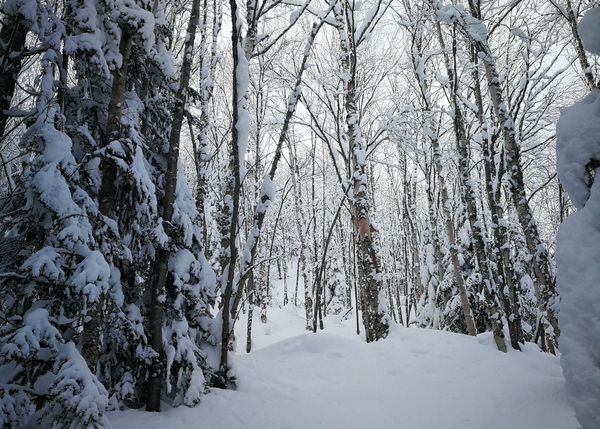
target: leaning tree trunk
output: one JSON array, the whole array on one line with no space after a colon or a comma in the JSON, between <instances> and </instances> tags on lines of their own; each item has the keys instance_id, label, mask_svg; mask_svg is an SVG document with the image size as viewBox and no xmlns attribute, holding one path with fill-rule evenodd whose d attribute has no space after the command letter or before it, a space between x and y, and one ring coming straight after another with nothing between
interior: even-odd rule
<instances>
[{"instance_id":1,"label":"leaning tree trunk","mask_svg":"<svg viewBox=\"0 0 600 429\"><path fill-rule=\"evenodd\" d=\"M565 0L566 6L567 20L573 36L573 40L585 79L589 90L593 90L596 86L590 65L578 30L578 22L573 10L571 0Z\"/></svg>"},{"instance_id":2,"label":"leaning tree trunk","mask_svg":"<svg viewBox=\"0 0 600 429\"><path fill-rule=\"evenodd\" d=\"M459 17L461 31L480 55L484 64L493 109L503 136L506 160L506 171L509 196L516 209L520 225L524 232L528 250L532 257L532 262L534 277L534 286L538 302L539 316L538 333L544 336L544 350L554 354L557 346L557 341L560 331L555 313L557 294L554 277L551 272L547 251L540 238L536 223L526 195L523 173L520 160L520 149L516 139L513 119L504 102L501 81L496 66L495 59L486 41L474 38L472 33L467 28L474 23L466 24L467 15ZM477 16L472 3L471 4L472 14Z\"/></svg>"},{"instance_id":3,"label":"leaning tree trunk","mask_svg":"<svg viewBox=\"0 0 600 429\"><path fill-rule=\"evenodd\" d=\"M442 212L444 225L449 244L450 255L454 270L455 279L459 293L464 318L467 329L467 333L473 337L477 334L468 298L459 258L458 247L455 238L455 231L450 210L451 203L447 188L441 150L437 134L429 127L431 131L429 135L430 142L433 150L433 155L436 172L442 198ZM426 80L417 74L417 79L419 80L421 92L421 97L425 106L425 112L428 116L432 114L431 102L429 98L429 90ZM413 58L413 65L415 68L415 74L418 66L416 60L421 61L420 54L418 59ZM440 30L438 27L438 38Z\"/></svg>"},{"instance_id":4,"label":"leaning tree trunk","mask_svg":"<svg viewBox=\"0 0 600 429\"><path fill-rule=\"evenodd\" d=\"M481 219L478 218L473 183L469 174L469 158L464 120L460 103L458 97L459 83L456 68L456 37L453 37L452 50L454 62L451 63L444 41L439 23L437 23L437 34L443 53L445 65L451 86L451 101L454 111L453 126L459 158L458 163L458 169L460 176L462 194L466 204L468 219L472 235L472 241L478 264L478 271L481 276L486 308L491 322L494 337L498 350L506 352L503 328L502 315L498 306L496 288L500 287L503 296L503 285L499 285L490 266L488 253L485 244L486 236Z\"/></svg>"},{"instance_id":5,"label":"leaning tree trunk","mask_svg":"<svg viewBox=\"0 0 600 429\"><path fill-rule=\"evenodd\" d=\"M523 343L523 334L514 272L510 256L506 223L504 216L504 209L501 199L501 188L498 184L502 182L503 168L501 164L496 173L492 174L492 170L495 166L495 160L494 141L492 137L484 114L483 100L477 67L473 67L473 79L475 86L475 94L478 120L483 133L482 151L484 166L485 186L491 218L493 239L492 244L497 257L496 264L499 278L503 279L508 289L508 294L501 293L505 312L508 324L512 348L520 350L519 343ZM473 62L477 64L477 56L473 54ZM503 163L501 156L499 163Z\"/></svg>"}]
</instances>

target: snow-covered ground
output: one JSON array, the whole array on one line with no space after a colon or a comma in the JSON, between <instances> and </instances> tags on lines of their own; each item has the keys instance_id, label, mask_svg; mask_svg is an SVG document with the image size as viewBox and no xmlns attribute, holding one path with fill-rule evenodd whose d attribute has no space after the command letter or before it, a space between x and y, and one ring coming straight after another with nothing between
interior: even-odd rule
<instances>
[{"instance_id":1,"label":"snow-covered ground","mask_svg":"<svg viewBox=\"0 0 600 429\"><path fill-rule=\"evenodd\" d=\"M269 308L267 325L261 323L257 311L254 318L253 352L245 354L245 314L237 324L238 352L235 361L238 383L237 391L212 390L196 408L165 408L160 414L132 410L109 413L114 429L194 429L241 428L255 429L352 428L459 429L511 428L576 429L578 425L567 397L558 358L540 352L533 344L518 352L511 350L505 355L497 351L490 333L472 337L439 331L394 327L387 339L374 344L366 344L362 336L356 336L355 319L341 321L341 317L329 316L325 319L325 330L314 334L305 332L302 311L290 305L282 309Z\"/></svg>"}]
</instances>

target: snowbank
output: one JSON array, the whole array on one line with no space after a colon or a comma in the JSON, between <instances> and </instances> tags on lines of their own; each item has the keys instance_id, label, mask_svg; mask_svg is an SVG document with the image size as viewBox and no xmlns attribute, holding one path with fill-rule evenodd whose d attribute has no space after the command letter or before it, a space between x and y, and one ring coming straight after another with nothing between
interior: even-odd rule
<instances>
[{"instance_id":1,"label":"snowbank","mask_svg":"<svg viewBox=\"0 0 600 429\"><path fill-rule=\"evenodd\" d=\"M441 331L394 328L387 339L373 344L366 344L361 336L355 334L355 320L341 321L341 316L329 316L325 319L326 331L315 334L304 333L282 340L286 333L294 335L302 331L304 323L292 306L281 309L269 309L270 322L266 325L260 324L259 313L255 313L253 343L256 351L245 355L241 348L236 363L239 386L237 391L214 390L195 408L167 409L159 415L136 411L114 412L109 415L115 429L143 429L240 428L274 429L291 428L404 428L517 429L521 428L576 429L577 423L567 399L558 358L540 352L534 345L525 346L522 353L510 350L508 354L498 352L489 333L475 338ZM244 322L238 325L238 343L244 344Z\"/></svg>"},{"instance_id":2,"label":"snowbank","mask_svg":"<svg viewBox=\"0 0 600 429\"><path fill-rule=\"evenodd\" d=\"M562 298L560 318L561 334L560 342L562 355L561 359L567 386L578 420L585 429L595 429L600 427L600 338L597 333L600 328L600 289L598 285L600 274L600 165L600 89L595 89L578 103L562 111L557 127L557 150L558 172L560 180L578 211L567 218L561 225L557 235L556 261L557 265L557 284ZM587 10L579 28L585 49L600 55L600 9Z\"/></svg>"}]
</instances>

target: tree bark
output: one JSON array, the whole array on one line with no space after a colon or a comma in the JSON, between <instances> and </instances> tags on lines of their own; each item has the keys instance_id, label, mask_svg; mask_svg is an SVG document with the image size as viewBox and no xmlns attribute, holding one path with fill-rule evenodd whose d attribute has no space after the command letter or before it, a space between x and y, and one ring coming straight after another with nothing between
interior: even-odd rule
<instances>
[{"instance_id":1,"label":"tree bark","mask_svg":"<svg viewBox=\"0 0 600 429\"><path fill-rule=\"evenodd\" d=\"M348 13L345 2L343 7L335 10L335 17L341 42L341 62L345 94L346 126L346 138L351 152L353 184L352 209L355 225L356 235L358 243L357 250L358 282L361 293L363 322L367 343L387 337L389 330L389 323L378 257L371 232L372 226L369 219L369 212L370 208L367 179L365 165L366 149L362 141L356 102L356 49L353 31L350 38L344 28L344 13Z\"/></svg>"},{"instance_id":2,"label":"tree bark","mask_svg":"<svg viewBox=\"0 0 600 429\"><path fill-rule=\"evenodd\" d=\"M587 54L584 48L578 29L578 22L573 10L571 0L565 0L567 16L566 17L573 36L573 40L585 79L587 86L590 91L594 89L596 85L589 62L587 58Z\"/></svg>"},{"instance_id":3,"label":"tree bark","mask_svg":"<svg viewBox=\"0 0 600 429\"><path fill-rule=\"evenodd\" d=\"M20 14L15 15L5 14L2 21L2 27L0 31L0 137L4 137L7 123L10 117L6 112L10 109L16 85L21 68L21 55L25 49L25 42L27 33L31 24Z\"/></svg>"},{"instance_id":4,"label":"tree bark","mask_svg":"<svg viewBox=\"0 0 600 429\"><path fill-rule=\"evenodd\" d=\"M179 87L177 91L169 141L169 149L166 157L167 163L167 170L165 176L165 192L162 204L162 219L165 226L170 224L174 211L178 171L181 129L184 120L193 56L194 45L199 19L200 0L193 0L187 31L187 38L184 48L184 54L181 69ZM155 353L151 360L150 371L147 384L147 396L146 411L160 411L160 403L163 372L163 352L162 341L163 305L170 253L169 244L164 248L159 250L155 265L151 290L151 299L149 321L149 343Z\"/></svg>"},{"instance_id":5,"label":"tree bark","mask_svg":"<svg viewBox=\"0 0 600 429\"><path fill-rule=\"evenodd\" d=\"M133 31L127 26L122 28L121 38L119 46L119 51L122 57L122 67L113 71L113 80L108 110L105 147L115 140L120 139L122 109L124 102L125 86L127 79L128 67L133 41ZM82 355L91 371L95 374L97 365L99 359L102 309L104 298L100 296L97 301L88 304L88 308L85 317L82 335ZM99 194L99 211L105 217L111 220L115 220L116 195L117 191L116 184L118 168L116 162L110 158L106 157L101 161L102 181ZM104 255L111 261L113 255Z\"/></svg>"},{"instance_id":6,"label":"tree bark","mask_svg":"<svg viewBox=\"0 0 600 429\"><path fill-rule=\"evenodd\" d=\"M492 271L484 242L486 238L482 220L478 218L474 192L474 185L469 174L469 158L464 120L460 103L458 97L459 83L456 68L456 38L454 33L452 48L454 63L450 61L442 35L439 23L437 25L439 41L444 55L445 64L451 86L451 100L454 111L453 126L459 158L458 165L462 188L462 192L466 205L468 217L472 235L471 239L473 244L478 264L477 268L481 276L486 308L491 322L494 337L498 350L506 353L506 347L504 339L502 316L498 307L497 301L496 290L498 283Z\"/></svg>"},{"instance_id":7,"label":"tree bark","mask_svg":"<svg viewBox=\"0 0 600 429\"><path fill-rule=\"evenodd\" d=\"M532 263L534 275L534 284L539 311L539 320L538 331L545 337L542 341L544 350L554 354L560 332L554 308L557 298L555 280L551 272L546 247L541 241L535 220L526 195L523 174L520 159L520 149L516 139L516 133L514 127L514 122L504 102L500 79L492 52L486 42L474 39L472 35L467 29L467 25L464 21L465 17L461 17L460 27L463 33L481 57L484 65L493 108L503 136L507 167L506 171L509 196L516 209L520 225L525 235L528 250L532 257ZM475 17L474 5L470 3L472 13Z\"/></svg>"}]
</instances>

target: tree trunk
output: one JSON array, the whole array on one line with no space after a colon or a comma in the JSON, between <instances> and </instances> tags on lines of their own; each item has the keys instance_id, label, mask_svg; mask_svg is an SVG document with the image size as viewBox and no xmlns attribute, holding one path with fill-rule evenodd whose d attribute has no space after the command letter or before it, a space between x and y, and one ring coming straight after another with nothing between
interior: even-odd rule
<instances>
[{"instance_id":1,"label":"tree trunk","mask_svg":"<svg viewBox=\"0 0 600 429\"><path fill-rule=\"evenodd\" d=\"M567 16L566 17L570 27L573 36L573 40L583 73L584 73L586 83L590 91L594 89L596 85L589 62L587 58L587 54L584 48L578 29L578 22L573 10L571 0L565 0Z\"/></svg>"},{"instance_id":2,"label":"tree trunk","mask_svg":"<svg viewBox=\"0 0 600 429\"><path fill-rule=\"evenodd\" d=\"M312 330L314 313L313 310L313 291L307 273L306 253L307 249L303 230L302 229L303 222L301 208L302 206L301 201L302 195L300 185L298 182L298 176L296 154L289 142L290 150L290 159L291 163L290 167L292 179L294 206L294 213L297 232L300 243L299 264L298 270L302 275L304 286L306 325L306 330ZM298 275L295 283L298 284Z\"/></svg>"},{"instance_id":3,"label":"tree trunk","mask_svg":"<svg viewBox=\"0 0 600 429\"><path fill-rule=\"evenodd\" d=\"M545 337L544 350L554 354L560 332L554 308L556 304L557 296L554 277L551 272L546 248L540 238L536 223L526 195L522 169L520 161L520 150L516 140L513 120L504 102L500 78L496 68L495 61L489 46L483 41L474 39L464 22L461 22L461 29L472 45L481 56L484 65L494 112L499 123L499 127L502 131L506 156L508 193L516 209L520 225L524 232L529 253L533 256L532 261L534 276L534 285L538 302L540 321L539 329ZM470 3L473 15L474 5Z\"/></svg>"},{"instance_id":4,"label":"tree trunk","mask_svg":"<svg viewBox=\"0 0 600 429\"><path fill-rule=\"evenodd\" d=\"M288 294L288 285L287 281L288 275L288 264L286 248L286 235L283 226L282 229L282 255L283 275L283 283L284 287L283 296L283 305L285 306L289 303Z\"/></svg>"},{"instance_id":5,"label":"tree trunk","mask_svg":"<svg viewBox=\"0 0 600 429\"><path fill-rule=\"evenodd\" d=\"M251 352L252 333L252 329L253 317L255 305L255 299L254 292L255 294L254 278L254 274L252 270L249 274L249 279L247 283L247 295L249 304L247 318L247 331L246 350L246 354Z\"/></svg>"},{"instance_id":6,"label":"tree trunk","mask_svg":"<svg viewBox=\"0 0 600 429\"><path fill-rule=\"evenodd\" d=\"M434 162L438 181L443 202L441 203L445 230L447 235L450 248L451 259L453 266L455 279L459 293L463 313L468 335L476 336L476 330L473 319L460 263L458 257L458 247L455 240L455 231L450 211L450 205L451 203L446 184L441 150L437 136L433 131L430 134L430 140L433 151ZM421 79L417 75L421 88L421 96L425 105L426 112L431 112L431 108L426 81ZM441 31L438 24L438 38L441 38Z\"/></svg>"},{"instance_id":7,"label":"tree trunk","mask_svg":"<svg viewBox=\"0 0 600 429\"><path fill-rule=\"evenodd\" d=\"M122 57L122 67L114 70L111 97L108 107L107 127L106 131L107 139L104 143L105 146L120 138L120 123L124 101L125 87L128 71L128 65L131 53L133 41L133 31L128 27L123 27L119 47L119 51ZM100 297L95 302L89 303L85 317L82 336L82 354L91 371L95 374L97 365L99 359L102 309L104 298ZM104 158L101 164L102 180L99 195L99 211L105 217L111 220L115 220L116 190L116 184L118 168L116 162L109 158ZM112 261L112 255L105 255L108 261Z\"/></svg>"},{"instance_id":8,"label":"tree trunk","mask_svg":"<svg viewBox=\"0 0 600 429\"><path fill-rule=\"evenodd\" d=\"M176 97L172 121L168 152L166 157L167 169L165 176L165 191L162 206L162 219L164 226L169 225L173 217L177 183L181 130L185 115L185 109L192 65L195 37L199 19L200 0L193 0L187 31L187 39L184 46L185 52L182 63L179 86ZM170 255L168 244L165 248L159 250L155 265L151 290L151 300L149 320L149 343L156 355L152 358L150 368L147 385L147 398L146 411L160 411L160 402L163 373L163 356L162 339L163 309L162 298L166 293L165 289Z\"/></svg>"},{"instance_id":9,"label":"tree trunk","mask_svg":"<svg viewBox=\"0 0 600 429\"><path fill-rule=\"evenodd\" d=\"M232 82L233 126L231 131L230 164L226 194L224 200L230 202L225 205L229 207L223 215L222 225L229 228L223 230L221 244L221 253L222 328L221 351L217 382L217 387L226 388L229 382L228 369L228 359L229 343L232 338L231 323L232 301L235 297L235 268L238 257L237 237L238 231L240 197L242 185L241 169L244 155L241 151L247 144L247 134L241 121L250 121L246 109L246 82L249 78L246 58L242 49L241 24L236 0L230 0L230 5L232 17L232 31L231 35L233 64L232 75Z\"/></svg>"},{"instance_id":10,"label":"tree trunk","mask_svg":"<svg viewBox=\"0 0 600 429\"><path fill-rule=\"evenodd\" d=\"M472 234L471 238L477 259L478 264L477 268L481 276L486 308L492 325L493 335L499 351L506 352L503 329L502 315L497 303L496 288L499 286L490 266L485 244L486 237L482 220L478 218L475 197L474 185L469 174L469 162L468 145L463 116L461 106L458 97L459 83L456 68L456 60L457 50L455 33L452 44L453 62L450 61L442 35L439 22L437 25L439 41L444 55L445 64L451 86L451 98L454 111L453 126L459 158L458 166L461 182L462 194L466 204L468 218Z\"/></svg>"},{"instance_id":11,"label":"tree trunk","mask_svg":"<svg viewBox=\"0 0 600 429\"><path fill-rule=\"evenodd\" d=\"M368 186L365 165L366 149L362 141L356 102L356 52L354 44L354 31L350 38L344 28L344 12L349 13L345 6L335 10L335 17L341 42L341 64L342 68L345 94L346 126L346 136L351 153L353 186L352 210L355 226L357 245L358 286L361 292L363 322L367 343L387 337L389 330L389 316L387 312L379 262L371 231L372 227L369 218L370 205L369 201Z\"/></svg>"},{"instance_id":12,"label":"tree trunk","mask_svg":"<svg viewBox=\"0 0 600 429\"><path fill-rule=\"evenodd\" d=\"M201 75L201 79L199 95L199 102L201 111L199 123L198 146L194 148L194 155L196 170L196 206L201 219L205 219L205 202L208 189L209 162L211 158L208 138L210 111L210 102L212 98L217 64L217 40L220 32L222 19L222 0L213 0L212 40L209 57L207 53L207 42L208 36L207 31L208 7L207 0L204 0L202 22L200 34L199 59L199 68ZM209 249L207 223L203 222L203 247L208 253ZM210 61L207 66L206 62L207 56Z\"/></svg>"},{"instance_id":13,"label":"tree trunk","mask_svg":"<svg viewBox=\"0 0 600 429\"><path fill-rule=\"evenodd\" d=\"M4 112L10 109L12 100L19 74L21 70L21 55L25 49L25 42L27 33L31 24L20 14L15 15L9 14L5 14L2 21L2 27L0 31L0 137L3 137L5 132L7 123L10 116Z\"/></svg>"},{"instance_id":14,"label":"tree trunk","mask_svg":"<svg viewBox=\"0 0 600 429\"><path fill-rule=\"evenodd\" d=\"M495 168L493 140L489 134L489 128L484 113L483 100L477 67L473 67L473 76L475 91L476 103L478 110L477 115L483 133L482 150L484 161L485 186L491 218L494 252L497 256L496 261L498 276L506 285L508 289L508 294L500 290L508 325L512 348L520 350L519 342L523 342L523 336L518 299L514 282L515 278L510 256L510 250L506 228L506 222L500 193L501 187L497 184L502 183L503 167L499 166L497 175L494 180L491 168ZM474 52L472 56L475 65L479 61ZM500 158L500 163L504 162Z\"/></svg>"}]
</instances>

